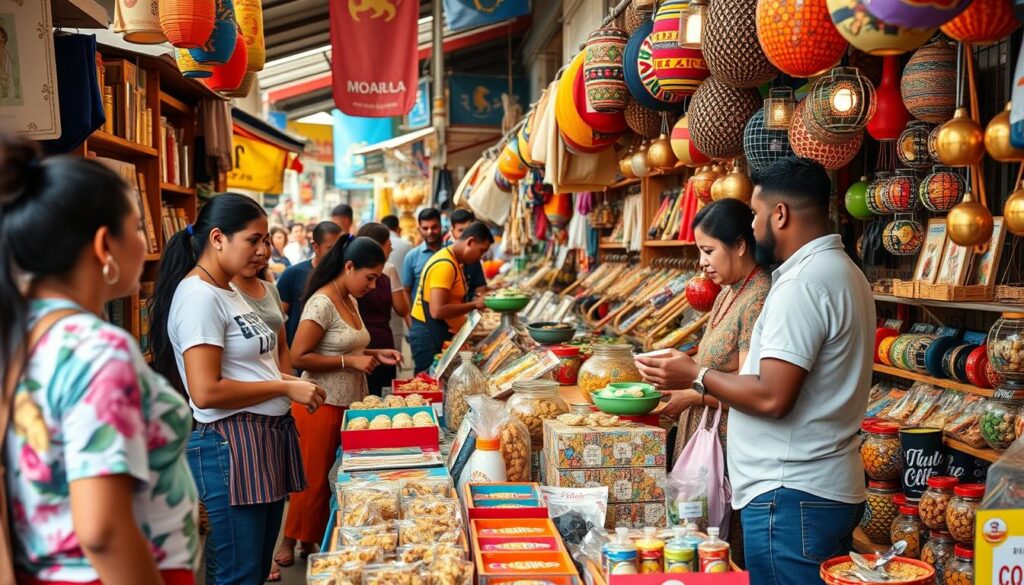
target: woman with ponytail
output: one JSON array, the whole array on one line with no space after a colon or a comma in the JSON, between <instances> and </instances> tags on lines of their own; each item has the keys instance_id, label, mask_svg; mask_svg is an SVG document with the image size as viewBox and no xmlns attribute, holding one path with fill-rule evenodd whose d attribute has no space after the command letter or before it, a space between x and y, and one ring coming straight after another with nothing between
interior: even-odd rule
<instances>
[{"instance_id":1,"label":"woman with ponytail","mask_svg":"<svg viewBox=\"0 0 1024 585\"><path fill-rule=\"evenodd\" d=\"M216 196L202 206L194 225L174 235L166 244L151 310L151 331L156 368L188 395L196 425L188 440L188 460L212 527L206 545L208 585L249 585L263 582L269 572L287 493L302 490L306 484L291 407L293 402L311 414L323 403L324 391L313 383L282 375L276 361L277 335L230 285L234 277L260 268L269 252L265 242L269 235L266 213L251 197L229 193Z\"/></svg>"},{"instance_id":2,"label":"woman with ponytail","mask_svg":"<svg viewBox=\"0 0 1024 585\"><path fill-rule=\"evenodd\" d=\"M187 405L168 382L148 367L133 336L101 319L107 302L137 293L146 249L139 216L119 175L96 162L72 156L42 160L38 146L26 140L0 136L0 323L0 377L4 393L0 409L7 417L3 451L9 511L2 511L14 544L14 566L19 584L191 585L197 550L196 488L183 453L192 421Z\"/></svg>"},{"instance_id":3,"label":"woman with ponytail","mask_svg":"<svg viewBox=\"0 0 1024 585\"><path fill-rule=\"evenodd\" d=\"M308 284L302 317L291 348L292 364L303 372L302 378L324 387L327 392L326 404L314 417L298 409L292 409L299 428L303 462L310 486L292 498L285 527L285 548L289 543L319 541L323 536L328 520L331 493L328 473L334 463L340 442L340 429L345 408L367 395L367 377L379 364L395 365L401 362L401 354L394 350L369 350L370 335L357 307L357 300L373 290L387 260L383 248L372 239L343 234L315 269Z\"/></svg>"}]
</instances>

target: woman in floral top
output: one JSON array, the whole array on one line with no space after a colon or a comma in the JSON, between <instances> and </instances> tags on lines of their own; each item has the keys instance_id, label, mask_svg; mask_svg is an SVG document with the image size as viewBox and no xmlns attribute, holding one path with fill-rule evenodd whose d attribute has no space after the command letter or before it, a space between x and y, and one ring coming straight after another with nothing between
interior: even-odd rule
<instances>
[{"instance_id":1,"label":"woman in floral top","mask_svg":"<svg viewBox=\"0 0 1024 585\"><path fill-rule=\"evenodd\" d=\"M20 373L12 401L5 388L4 400L14 407L5 437L6 478L19 583L171 584L192 585L197 545L196 518L197 491L183 453L191 422L188 406L164 379L149 369L132 335L100 319L107 302L137 294L145 250L139 215L129 199L127 188L112 170L83 158L61 157L41 162L36 146L24 140L0 137L0 292L0 332L3 378ZM8 371L38 321L51 314L23 370ZM14 265L33 277L24 291L15 286Z\"/></svg>"}]
</instances>

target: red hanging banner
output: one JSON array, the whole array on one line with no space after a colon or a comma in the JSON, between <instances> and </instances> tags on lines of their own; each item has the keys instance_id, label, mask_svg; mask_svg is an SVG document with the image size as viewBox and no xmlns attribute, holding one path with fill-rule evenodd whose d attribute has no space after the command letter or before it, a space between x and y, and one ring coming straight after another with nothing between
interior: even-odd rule
<instances>
[{"instance_id":1,"label":"red hanging banner","mask_svg":"<svg viewBox=\"0 0 1024 585\"><path fill-rule=\"evenodd\" d=\"M409 112L415 101L417 89L418 59L418 28L419 4L414 0L330 0L330 34L332 49L333 98L338 108L347 115L363 117L379 117L402 116Z\"/></svg>"}]
</instances>

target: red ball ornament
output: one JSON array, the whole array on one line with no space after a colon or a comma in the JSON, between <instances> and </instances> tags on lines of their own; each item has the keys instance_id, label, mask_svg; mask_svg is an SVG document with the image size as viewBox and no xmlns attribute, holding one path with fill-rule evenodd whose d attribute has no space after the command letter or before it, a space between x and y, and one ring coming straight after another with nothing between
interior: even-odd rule
<instances>
[{"instance_id":1,"label":"red ball ornament","mask_svg":"<svg viewBox=\"0 0 1024 585\"><path fill-rule=\"evenodd\" d=\"M758 0L756 14L758 39L769 61L781 71L794 77L807 78L821 73L837 64L848 48L848 44L838 31L833 23L825 0Z\"/></svg>"},{"instance_id":2,"label":"red ball ornament","mask_svg":"<svg viewBox=\"0 0 1024 585\"><path fill-rule=\"evenodd\" d=\"M973 0L967 8L956 17L941 27L941 31L954 40L967 43L980 44L992 43L1005 37L1015 30L1021 24L1015 17L1011 0Z\"/></svg>"},{"instance_id":3,"label":"red ball ornament","mask_svg":"<svg viewBox=\"0 0 1024 585\"><path fill-rule=\"evenodd\" d=\"M878 141L898 139L912 118L903 101L900 86L900 74L897 56L886 56L883 62L883 72L882 81L876 89L876 111L867 124L867 130L871 137Z\"/></svg>"},{"instance_id":4,"label":"red ball ornament","mask_svg":"<svg viewBox=\"0 0 1024 585\"><path fill-rule=\"evenodd\" d=\"M711 310L722 288L704 274L701 273L688 281L685 288L685 295L687 300L692 308L699 312L705 313Z\"/></svg>"},{"instance_id":5,"label":"red ball ornament","mask_svg":"<svg viewBox=\"0 0 1024 585\"><path fill-rule=\"evenodd\" d=\"M234 51L227 63L213 67L212 75L208 78L201 80L211 89L217 91L230 91L237 90L241 84L247 71L248 63L248 51L240 30L238 30Z\"/></svg>"}]
</instances>

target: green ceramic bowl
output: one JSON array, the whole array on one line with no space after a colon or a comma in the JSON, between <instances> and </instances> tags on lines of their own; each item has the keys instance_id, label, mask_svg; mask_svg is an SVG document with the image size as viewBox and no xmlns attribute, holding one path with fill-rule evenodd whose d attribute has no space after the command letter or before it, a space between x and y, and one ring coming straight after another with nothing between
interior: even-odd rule
<instances>
[{"instance_id":1,"label":"green ceramic bowl","mask_svg":"<svg viewBox=\"0 0 1024 585\"><path fill-rule=\"evenodd\" d=\"M658 407L662 394L647 384L623 383L621 384L613 384L606 388L592 394L593 401L599 410L609 414L635 416L646 415ZM605 396L605 393L614 386L623 386L642 387L645 392L645 397L641 398Z\"/></svg>"},{"instance_id":2,"label":"green ceramic bowl","mask_svg":"<svg viewBox=\"0 0 1024 585\"><path fill-rule=\"evenodd\" d=\"M519 297L485 297L484 302L486 307L492 310L500 312L518 312L527 306L532 298L525 296Z\"/></svg>"},{"instance_id":3,"label":"green ceramic bowl","mask_svg":"<svg viewBox=\"0 0 1024 585\"><path fill-rule=\"evenodd\" d=\"M564 325L560 323L548 322L539 322L528 325L527 329L531 337L539 343L547 345L564 343L569 341L575 336L575 330L571 325L566 325L556 328L544 328L545 326L558 325Z\"/></svg>"}]
</instances>

